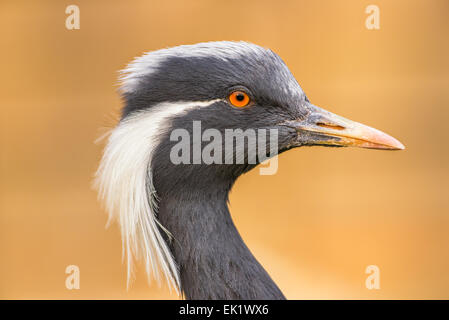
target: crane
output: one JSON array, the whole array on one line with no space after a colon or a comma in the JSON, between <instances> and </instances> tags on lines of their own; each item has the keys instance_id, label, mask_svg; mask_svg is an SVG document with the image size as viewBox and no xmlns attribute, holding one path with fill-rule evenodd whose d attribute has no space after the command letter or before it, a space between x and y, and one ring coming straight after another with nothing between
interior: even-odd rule
<instances>
[{"instance_id":1,"label":"crane","mask_svg":"<svg viewBox=\"0 0 449 320\"><path fill-rule=\"evenodd\" d=\"M312 104L282 59L271 50L246 42L218 41L179 46L150 52L138 57L123 70L121 76L121 93L124 103L119 124L110 132L96 176L96 185L111 220L117 220L120 226L125 260L128 264L128 281L132 275L132 263L135 258L143 260L149 277L164 280L187 299L285 299L284 295L245 244L233 222L227 205L229 192L238 177L267 159L293 148L308 146L358 147L389 150L401 150L405 147L396 139L380 131L334 114ZM230 132L243 135L243 145L236 144L230 148L224 137ZM194 139L199 124L201 139ZM276 139L266 138L267 133L273 133ZM209 155L207 162L203 155Z\"/></svg>"}]
</instances>

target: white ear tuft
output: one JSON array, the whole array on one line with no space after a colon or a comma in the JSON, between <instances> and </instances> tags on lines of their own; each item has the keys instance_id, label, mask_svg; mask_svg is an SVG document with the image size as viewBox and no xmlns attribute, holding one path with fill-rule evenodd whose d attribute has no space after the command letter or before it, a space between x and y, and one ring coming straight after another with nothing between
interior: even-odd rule
<instances>
[{"instance_id":1,"label":"white ear tuft","mask_svg":"<svg viewBox=\"0 0 449 320\"><path fill-rule=\"evenodd\" d=\"M171 238L170 232L158 223L157 216L157 195L153 185L151 165L153 153L160 142L160 132L165 132L171 126L171 119L192 109L208 106L220 100L209 100L211 101L163 103L151 107L150 109L134 113L122 120L115 129L111 131L100 165L96 173L95 184L99 192L99 198L105 203L109 216L108 223L113 220L119 221L122 236L123 252L128 264L128 285L131 278L133 257L145 260L146 271L150 279L154 277L160 283L161 274L159 267L170 287L174 287L179 294L180 283L178 268L169 248L161 234L159 228L165 232Z\"/></svg>"}]
</instances>

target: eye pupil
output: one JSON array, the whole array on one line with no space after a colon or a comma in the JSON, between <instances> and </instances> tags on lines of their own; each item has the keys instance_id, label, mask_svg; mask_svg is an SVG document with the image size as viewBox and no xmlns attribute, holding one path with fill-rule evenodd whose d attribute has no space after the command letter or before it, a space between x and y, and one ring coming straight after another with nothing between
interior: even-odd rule
<instances>
[{"instance_id":1,"label":"eye pupil","mask_svg":"<svg viewBox=\"0 0 449 320\"><path fill-rule=\"evenodd\" d=\"M245 98L245 96L241 93L240 93L236 95L236 99L239 101L243 101Z\"/></svg>"}]
</instances>

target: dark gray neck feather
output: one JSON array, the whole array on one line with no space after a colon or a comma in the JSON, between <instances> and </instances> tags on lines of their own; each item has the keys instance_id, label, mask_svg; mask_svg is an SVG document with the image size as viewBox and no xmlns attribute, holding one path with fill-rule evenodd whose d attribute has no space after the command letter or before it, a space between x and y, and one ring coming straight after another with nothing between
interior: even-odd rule
<instances>
[{"instance_id":1,"label":"dark gray neck feather","mask_svg":"<svg viewBox=\"0 0 449 320\"><path fill-rule=\"evenodd\" d=\"M254 257L244 243L233 222L227 207L227 195L230 185L220 188L215 185L212 189L206 190L183 189L163 195L160 199L158 217L160 221L172 234L174 238L170 245L175 259L180 269L181 289L187 299L285 299L282 293L267 273Z\"/></svg>"}]
</instances>

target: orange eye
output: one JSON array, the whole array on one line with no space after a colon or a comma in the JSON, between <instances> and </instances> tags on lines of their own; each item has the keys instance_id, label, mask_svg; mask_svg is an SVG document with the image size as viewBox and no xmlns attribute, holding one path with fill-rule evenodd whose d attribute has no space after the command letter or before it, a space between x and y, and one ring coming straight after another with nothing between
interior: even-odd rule
<instances>
[{"instance_id":1,"label":"orange eye","mask_svg":"<svg viewBox=\"0 0 449 320\"><path fill-rule=\"evenodd\" d=\"M229 96L229 102L234 106L240 108L245 107L249 104L250 100L248 94L242 91L233 91Z\"/></svg>"}]
</instances>

